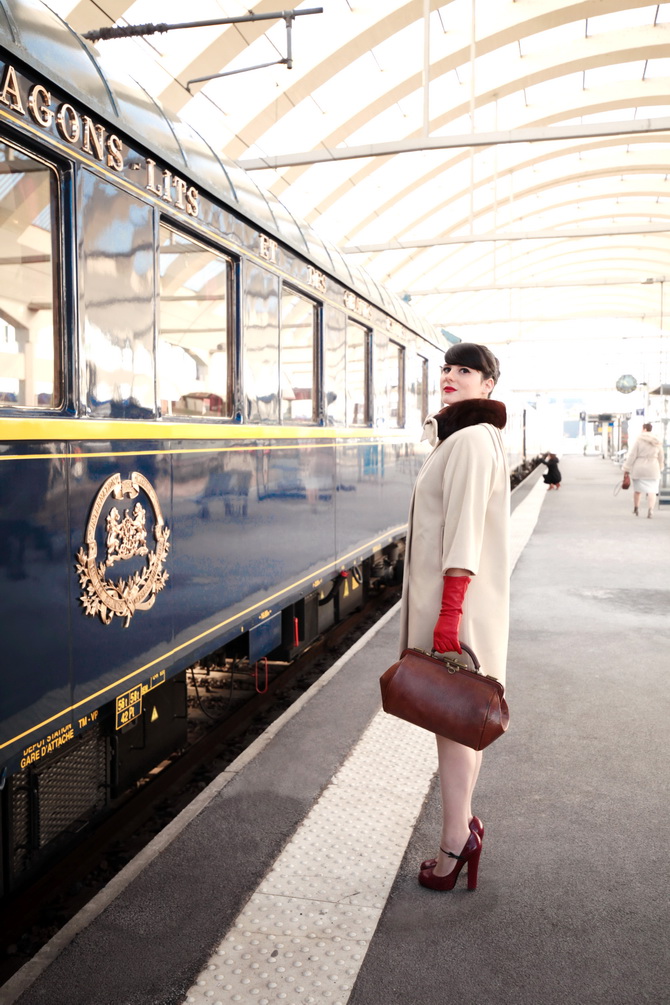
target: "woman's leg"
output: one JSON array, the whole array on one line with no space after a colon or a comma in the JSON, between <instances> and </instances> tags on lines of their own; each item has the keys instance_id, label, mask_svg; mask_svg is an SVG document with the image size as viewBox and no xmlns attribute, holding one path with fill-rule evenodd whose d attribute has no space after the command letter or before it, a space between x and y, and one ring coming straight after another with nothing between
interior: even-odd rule
<instances>
[{"instance_id":1,"label":"woman's leg","mask_svg":"<svg viewBox=\"0 0 670 1005\"><path fill-rule=\"evenodd\" d=\"M647 493L647 498L648 510L650 513L654 509L656 502L656 493Z\"/></svg>"},{"instance_id":2,"label":"woman's leg","mask_svg":"<svg viewBox=\"0 0 670 1005\"><path fill-rule=\"evenodd\" d=\"M472 803L472 799L474 791L481 767L483 751L475 751L475 755L476 763L471 785L468 806L468 824L473 816Z\"/></svg>"},{"instance_id":3,"label":"woman's leg","mask_svg":"<svg viewBox=\"0 0 670 1005\"><path fill-rule=\"evenodd\" d=\"M472 815L470 807L472 795L481 763L481 752L476 752L471 748L439 736L437 738L438 759L443 818L440 847L459 855L469 836L469 822ZM457 862L439 851L437 857L437 864L434 870L435 876L444 876L451 872Z\"/></svg>"},{"instance_id":4,"label":"woman's leg","mask_svg":"<svg viewBox=\"0 0 670 1005\"><path fill-rule=\"evenodd\" d=\"M635 491L633 495L634 505L634 510L637 511L641 498L641 492Z\"/></svg>"}]
</instances>

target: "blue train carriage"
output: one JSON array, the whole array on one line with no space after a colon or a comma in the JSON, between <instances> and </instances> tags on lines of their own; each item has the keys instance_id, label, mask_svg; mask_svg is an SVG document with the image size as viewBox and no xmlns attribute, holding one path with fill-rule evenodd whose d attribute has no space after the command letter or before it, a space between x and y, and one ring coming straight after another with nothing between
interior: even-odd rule
<instances>
[{"instance_id":1,"label":"blue train carriage","mask_svg":"<svg viewBox=\"0 0 670 1005\"><path fill-rule=\"evenodd\" d=\"M386 575L403 537L410 488L424 453L417 436L421 416L439 404L440 338L397 301L316 237L182 122L171 118L131 81L109 80L92 49L38 0L0 0L0 608L3 613L3 663L0 678L0 769L4 894L16 887L75 830L105 808L113 797L185 741L185 667L223 645L254 663L270 652L291 656L358 599L367 578ZM349 569L348 595L336 584Z\"/></svg>"}]
</instances>

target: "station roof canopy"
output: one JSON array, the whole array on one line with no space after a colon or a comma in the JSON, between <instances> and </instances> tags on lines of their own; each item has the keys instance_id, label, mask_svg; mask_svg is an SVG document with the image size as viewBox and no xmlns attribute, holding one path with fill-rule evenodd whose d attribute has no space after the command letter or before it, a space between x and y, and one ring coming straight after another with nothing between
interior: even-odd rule
<instances>
[{"instance_id":1,"label":"station roof canopy","mask_svg":"<svg viewBox=\"0 0 670 1005\"><path fill-rule=\"evenodd\" d=\"M279 13L276 19L187 28L139 37L95 42L102 61L128 69L145 90L205 136L212 147L247 169L252 178L354 263L405 300L431 324L467 339L471 331L490 343L525 338L535 325L602 320L637 331L641 324L657 331L665 326L663 295L670 250L670 3L614 0L321 0L322 14L313 0L294 6L299 15L288 23L274 0L246 4L240 0L204 0L188 7L170 0L47 0L49 6L81 34L110 25L184 22L185 15L199 21ZM285 65L291 43L292 69Z\"/></svg>"}]
</instances>

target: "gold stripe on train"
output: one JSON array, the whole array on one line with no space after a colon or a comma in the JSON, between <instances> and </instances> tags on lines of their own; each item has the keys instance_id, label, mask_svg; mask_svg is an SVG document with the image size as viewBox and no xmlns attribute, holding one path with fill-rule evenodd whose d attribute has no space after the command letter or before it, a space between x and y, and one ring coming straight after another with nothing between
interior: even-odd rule
<instances>
[{"instance_id":1,"label":"gold stripe on train","mask_svg":"<svg viewBox=\"0 0 670 1005\"><path fill-rule=\"evenodd\" d=\"M257 425L233 423L189 423L173 421L112 420L4 417L0 416L0 442L20 440L77 441L88 440L205 440L228 439L266 440L355 438L368 441L407 441L416 439L416 435L401 429L391 431L372 429L368 427L336 427Z\"/></svg>"}]
</instances>

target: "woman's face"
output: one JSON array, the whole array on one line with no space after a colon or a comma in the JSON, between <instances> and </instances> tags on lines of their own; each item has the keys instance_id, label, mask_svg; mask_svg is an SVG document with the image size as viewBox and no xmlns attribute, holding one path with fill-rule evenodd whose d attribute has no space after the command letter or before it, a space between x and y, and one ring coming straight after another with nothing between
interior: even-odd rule
<instances>
[{"instance_id":1,"label":"woman's face","mask_svg":"<svg viewBox=\"0 0 670 1005\"><path fill-rule=\"evenodd\" d=\"M449 405L459 401L481 398L487 398L495 383L492 378L484 378L480 371L458 364L445 364L441 369L440 385L443 404Z\"/></svg>"}]
</instances>

